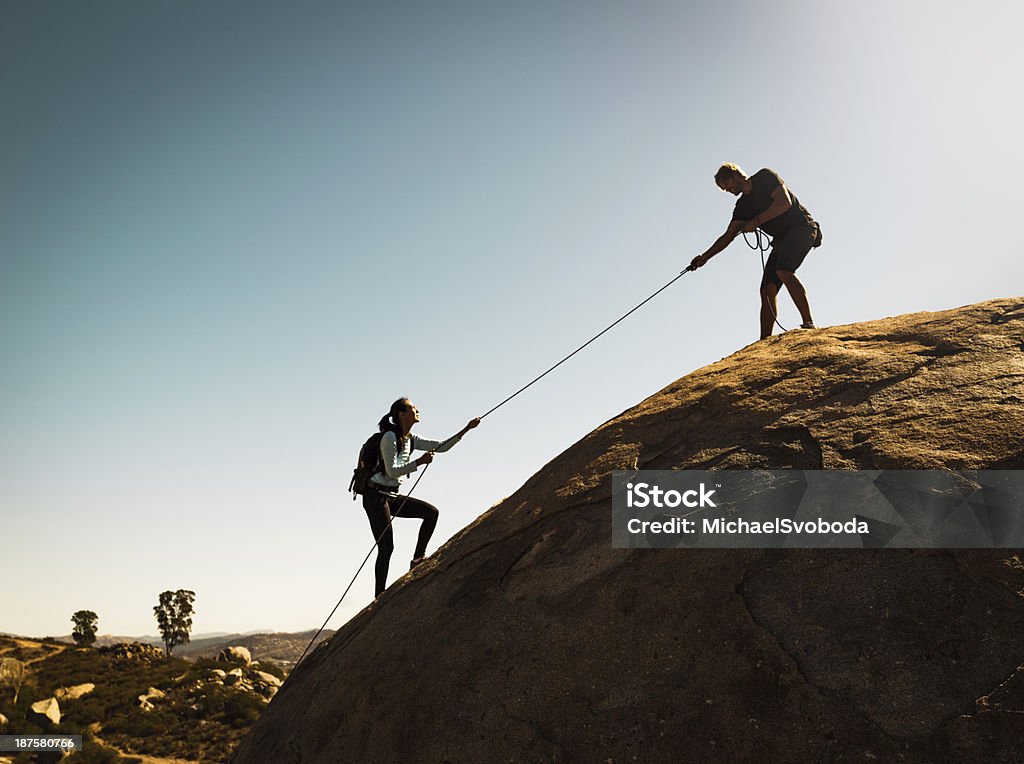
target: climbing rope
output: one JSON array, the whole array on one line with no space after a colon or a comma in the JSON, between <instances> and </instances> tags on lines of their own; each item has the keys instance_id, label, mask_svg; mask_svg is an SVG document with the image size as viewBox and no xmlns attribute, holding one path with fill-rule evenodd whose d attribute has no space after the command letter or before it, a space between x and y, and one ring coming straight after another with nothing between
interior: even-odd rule
<instances>
[{"instance_id":1,"label":"climbing rope","mask_svg":"<svg viewBox=\"0 0 1024 764\"><path fill-rule=\"evenodd\" d=\"M411 495L429 467L429 462L420 473L401 503L391 515L385 528L377 538L338 601L325 621L308 644L295 664L295 668L300 663L327 625L356 581L359 575L381 540L389 530L395 517L399 516L401 509ZM447 440L442 446L447 444Z\"/></svg>"},{"instance_id":2,"label":"climbing rope","mask_svg":"<svg viewBox=\"0 0 1024 764\"><path fill-rule=\"evenodd\" d=\"M755 230L755 243L751 244L747 237L747 232L743 233L744 241L749 248L759 251L761 257L763 274L767 271L765 254L770 248L772 244L771 238L759 228ZM775 324L784 332L788 331L778 320L777 313L769 301L768 306L772 313Z\"/></svg>"},{"instance_id":3,"label":"climbing rope","mask_svg":"<svg viewBox=\"0 0 1024 764\"><path fill-rule=\"evenodd\" d=\"M672 279L590 339L522 387L493 407L480 417L481 420L506 404L556 369L602 336L653 299L694 268L688 267ZM414 491L430 465L427 464L417 478L399 506L392 515L385 529L375 541L336 605L295 664L293 671L305 656L329 622L354 584L359 575L381 540L390 528L394 518L399 516L401 508ZM444 442L436 450L442 450L454 437Z\"/></svg>"},{"instance_id":4,"label":"climbing rope","mask_svg":"<svg viewBox=\"0 0 1024 764\"><path fill-rule=\"evenodd\" d=\"M500 408L567 361L606 333L611 329L677 281L684 275L692 270L689 266L674 278L589 340L518 390L503 400L480 417L482 419Z\"/></svg>"}]
</instances>

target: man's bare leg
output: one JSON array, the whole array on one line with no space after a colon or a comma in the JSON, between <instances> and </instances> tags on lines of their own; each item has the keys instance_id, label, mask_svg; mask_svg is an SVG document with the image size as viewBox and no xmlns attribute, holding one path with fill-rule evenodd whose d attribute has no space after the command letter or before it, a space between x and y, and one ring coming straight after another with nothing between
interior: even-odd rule
<instances>
[{"instance_id":1,"label":"man's bare leg","mask_svg":"<svg viewBox=\"0 0 1024 764\"><path fill-rule=\"evenodd\" d=\"M804 324L813 324L813 319L805 289L802 283L793 272L779 270L775 272L782 281L794 302L800 314Z\"/></svg>"},{"instance_id":2,"label":"man's bare leg","mask_svg":"<svg viewBox=\"0 0 1024 764\"><path fill-rule=\"evenodd\" d=\"M778 289L774 283L767 283L761 290L760 329L760 339L764 339L772 335L773 329L777 314L777 297Z\"/></svg>"}]
</instances>

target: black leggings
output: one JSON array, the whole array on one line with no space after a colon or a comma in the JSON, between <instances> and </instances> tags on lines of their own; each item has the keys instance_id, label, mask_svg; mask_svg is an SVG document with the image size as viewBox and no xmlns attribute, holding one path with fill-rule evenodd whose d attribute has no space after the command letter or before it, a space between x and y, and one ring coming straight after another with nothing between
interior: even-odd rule
<instances>
[{"instance_id":1,"label":"black leggings","mask_svg":"<svg viewBox=\"0 0 1024 764\"><path fill-rule=\"evenodd\" d=\"M391 521L393 511L398 512L393 516L404 518L418 518L422 521L413 558L425 557L427 545L436 526L439 512L437 508L426 502L412 497L383 494L371 489L363 493L363 506L368 518L378 548L375 566L375 597L383 592L386 587L390 558L394 550L394 541Z\"/></svg>"}]
</instances>

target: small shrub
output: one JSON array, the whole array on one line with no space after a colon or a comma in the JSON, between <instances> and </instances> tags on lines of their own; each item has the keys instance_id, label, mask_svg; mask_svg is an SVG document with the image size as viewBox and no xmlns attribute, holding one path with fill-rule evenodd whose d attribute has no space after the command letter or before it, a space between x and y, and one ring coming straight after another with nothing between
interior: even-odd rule
<instances>
[{"instance_id":1,"label":"small shrub","mask_svg":"<svg viewBox=\"0 0 1024 764\"><path fill-rule=\"evenodd\" d=\"M223 721L236 728L249 726L256 722L259 718L266 706L262 700L249 694L240 692L231 694L224 704Z\"/></svg>"},{"instance_id":2,"label":"small shrub","mask_svg":"<svg viewBox=\"0 0 1024 764\"><path fill-rule=\"evenodd\" d=\"M116 733L130 737L146 738L166 734L175 724L177 720L172 712L166 709L159 707L151 711L134 710L118 717L104 726L104 732Z\"/></svg>"}]
</instances>

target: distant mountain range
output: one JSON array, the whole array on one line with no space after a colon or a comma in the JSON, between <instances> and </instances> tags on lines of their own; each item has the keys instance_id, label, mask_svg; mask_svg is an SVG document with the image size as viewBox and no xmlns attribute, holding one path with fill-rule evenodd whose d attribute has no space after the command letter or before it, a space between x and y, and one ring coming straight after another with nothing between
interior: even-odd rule
<instances>
[{"instance_id":1,"label":"distant mountain range","mask_svg":"<svg viewBox=\"0 0 1024 764\"><path fill-rule=\"evenodd\" d=\"M304 632L296 633L261 633L239 634L210 638L192 639L189 644L176 647L173 654L186 658L214 657L227 646L247 647L255 661L267 659L284 666L289 667L297 661L316 633L316 629ZM324 630L317 638L318 643L334 635L334 630Z\"/></svg>"},{"instance_id":2,"label":"distant mountain range","mask_svg":"<svg viewBox=\"0 0 1024 764\"><path fill-rule=\"evenodd\" d=\"M287 667L295 663L308 646L316 631L310 630L298 633L257 632L237 633L207 633L193 635L189 643L177 646L173 651L173 655L184 658L216 657L226 646L245 646L251 653L253 660L269 660ZM121 643L139 642L163 647L163 640L158 636L129 636L101 635L96 638L95 648ZM333 635L334 630L324 630L318 637L317 643ZM60 642L75 643L70 635L53 638ZM14 638L20 635L7 634Z\"/></svg>"}]
</instances>

